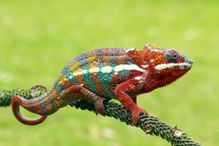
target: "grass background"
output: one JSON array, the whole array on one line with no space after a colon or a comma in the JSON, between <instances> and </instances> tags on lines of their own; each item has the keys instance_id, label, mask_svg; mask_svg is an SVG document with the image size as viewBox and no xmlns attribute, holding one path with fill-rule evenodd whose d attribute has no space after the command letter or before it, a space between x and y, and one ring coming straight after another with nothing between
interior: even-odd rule
<instances>
[{"instance_id":1,"label":"grass background","mask_svg":"<svg viewBox=\"0 0 219 146\"><path fill-rule=\"evenodd\" d=\"M195 61L194 67L188 74L170 86L157 90L149 94L143 95L138 98L140 106L145 108L154 115L173 126L177 125L192 137L200 142L204 145L213 146L219 146L219 107L218 109L219 101L219 78L218 59L219 55L218 40L219 16L218 1L196 0L192 1L186 0L138 0L134 1L124 0L99 1L95 0L83 0L79 1L73 0L55 0L51 1L47 0L21 0L17 1L11 0L1 0L0 5L0 86L2 89L23 88L28 88L36 84L42 84L50 87L65 63L73 57L89 49L103 47L131 47L142 48L145 43L157 44L163 48L173 47L187 55ZM77 146L87 145L92 146L119 146L150 145L169 146L169 144L157 137L147 136L140 130L126 125L116 120L109 118L104 118L88 112L72 109L68 107L61 110L48 118L46 122L38 126L31 127L20 124L14 117L10 108L4 108L0 109L0 146L11 146L15 145L30 146L68 146L72 145Z\"/></svg>"}]
</instances>

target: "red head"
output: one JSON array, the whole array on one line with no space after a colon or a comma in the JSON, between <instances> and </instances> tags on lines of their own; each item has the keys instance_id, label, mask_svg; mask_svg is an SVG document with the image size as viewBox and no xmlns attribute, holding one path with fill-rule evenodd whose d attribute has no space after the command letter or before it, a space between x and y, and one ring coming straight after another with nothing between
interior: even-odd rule
<instances>
[{"instance_id":1,"label":"red head","mask_svg":"<svg viewBox=\"0 0 219 146\"><path fill-rule=\"evenodd\" d=\"M183 75L191 69L193 61L186 56L179 52L173 49L160 49L157 47L151 46L153 45L146 44L143 50L142 56L143 54L143 60L142 67L149 71L148 76L145 82L144 88L142 92L148 92L156 88L164 86L169 84L177 79Z\"/></svg>"}]
</instances>

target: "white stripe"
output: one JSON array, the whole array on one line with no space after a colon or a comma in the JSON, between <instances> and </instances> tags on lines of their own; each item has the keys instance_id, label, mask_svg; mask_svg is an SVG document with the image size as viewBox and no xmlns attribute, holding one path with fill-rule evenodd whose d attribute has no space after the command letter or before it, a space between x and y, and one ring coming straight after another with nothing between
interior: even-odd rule
<instances>
[{"instance_id":1,"label":"white stripe","mask_svg":"<svg viewBox=\"0 0 219 146\"><path fill-rule=\"evenodd\" d=\"M110 66L105 66L101 68L101 72L104 73L108 73L112 72L113 68Z\"/></svg>"},{"instance_id":2,"label":"white stripe","mask_svg":"<svg viewBox=\"0 0 219 146\"><path fill-rule=\"evenodd\" d=\"M94 73L99 72L99 68L97 67L93 67L95 68L90 68L89 71L90 73Z\"/></svg>"},{"instance_id":3,"label":"white stripe","mask_svg":"<svg viewBox=\"0 0 219 146\"><path fill-rule=\"evenodd\" d=\"M88 70L82 70L82 74L87 74L88 72Z\"/></svg>"},{"instance_id":4,"label":"white stripe","mask_svg":"<svg viewBox=\"0 0 219 146\"><path fill-rule=\"evenodd\" d=\"M155 66L155 70L162 70L168 68L174 67L178 66L180 69L189 68L192 66L192 65L186 62L182 63L174 63L164 64L160 64Z\"/></svg>"},{"instance_id":5,"label":"white stripe","mask_svg":"<svg viewBox=\"0 0 219 146\"><path fill-rule=\"evenodd\" d=\"M142 80L144 78L142 76L139 76L135 77L135 80Z\"/></svg>"},{"instance_id":6,"label":"white stripe","mask_svg":"<svg viewBox=\"0 0 219 146\"><path fill-rule=\"evenodd\" d=\"M141 65L142 68L148 68L150 66L147 64L145 65Z\"/></svg>"},{"instance_id":7,"label":"white stripe","mask_svg":"<svg viewBox=\"0 0 219 146\"><path fill-rule=\"evenodd\" d=\"M91 68L88 70L81 70L74 72L75 77L76 76L78 75L87 74L88 72L92 73L96 73L101 71L103 73L109 73L113 71L117 73L124 70L129 70L127 71L133 70L138 71L144 73L145 71L145 70L134 64L120 64L122 65L118 65L114 67L114 71L112 66L106 66L99 68L100 67L95 67Z\"/></svg>"},{"instance_id":8,"label":"white stripe","mask_svg":"<svg viewBox=\"0 0 219 146\"><path fill-rule=\"evenodd\" d=\"M134 70L142 72L145 72L145 70L144 70L138 66L134 64L129 64L131 65L125 64L120 64L122 65L117 65L114 70L116 71L114 72L118 72L124 70Z\"/></svg>"}]
</instances>

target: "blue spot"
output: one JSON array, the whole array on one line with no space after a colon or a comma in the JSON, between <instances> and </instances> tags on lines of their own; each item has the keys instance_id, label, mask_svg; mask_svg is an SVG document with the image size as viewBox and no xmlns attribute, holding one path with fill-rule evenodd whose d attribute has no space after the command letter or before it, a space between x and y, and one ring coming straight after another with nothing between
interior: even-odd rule
<instances>
[{"instance_id":1,"label":"blue spot","mask_svg":"<svg viewBox=\"0 0 219 146\"><path fill-rule=\"evenodd\" d=\"M174 50L168 49L170 50L166 50L164 54L164 56L167 62L172 63L176 63L177 62L179 58L178 53Z\"/></svg>"},{"instance_id":2,"label":"blue spot","mask_svg":"<svg viewBox=\"0 0 219 146\"><path fill-rule=\"evenodd\" d=\"M128 77L131 73L131 71L129 70L123 70L119 72L119 78L123 78Z\"/></svg>"}]
</instances>

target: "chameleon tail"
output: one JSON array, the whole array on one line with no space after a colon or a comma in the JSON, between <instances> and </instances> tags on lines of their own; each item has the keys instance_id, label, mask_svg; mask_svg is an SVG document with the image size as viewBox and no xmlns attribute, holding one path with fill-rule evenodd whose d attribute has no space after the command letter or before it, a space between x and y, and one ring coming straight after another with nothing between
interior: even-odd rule
<instances>
[{"instance_id":1,"label":"chameleon tail","mask_svg":"<svg viewBox=\"0 0 219 146\"><path fill-rule=\"evenodd\" d=\"M12 99L12 109L14 114L18 121L19 121L24 124L29 125L36 125L41 123L46 119L47 115L51 114L58 110L59 108L59 107L56 103L55 98L54 100L55 95L53 94L52 90L49 91L44 93L44 94L33 99L28 100L20 96L14 96ZM39 118L34 119L30 119L24 116L20 113L20 106L33 113L35 113L41 115ZM37 87L35 88L39 88L39 86L35 86ZM43 87L41 86L40 86L41 88ZM35 87L34 88L31 89L34 89Z\"/></svg>"},{"instance_id":2,"label":"chameleon tail","mask_svg":"<svg viewBox=\"0 0 219 146\"><path fill-rule=\"evenodd\" d=\"M24 124L29 125L36 125L42 123L46 118L46 116L42 115L39 117L34 119L30 119L23 116L20 112L20 103L23 103L23 99L25 98L18 96L14 96L12 99L12 110L17 120ZM25 101L26 103L26 100Z\"/></svg>"}]
</instances>

